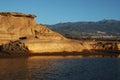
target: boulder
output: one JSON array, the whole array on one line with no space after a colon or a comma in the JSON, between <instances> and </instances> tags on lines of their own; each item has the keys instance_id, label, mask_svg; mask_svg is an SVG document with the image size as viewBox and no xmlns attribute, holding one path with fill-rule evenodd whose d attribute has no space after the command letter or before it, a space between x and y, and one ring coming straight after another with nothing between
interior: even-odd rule
<instances>
[{"instance_id":1,"label":"boulder","mask_svg":"<svg viewBox=\"0 0 120 80\"><path fill-rule=\"evenodd\" d=\"M29 52L29 50L27 46L22 42L18 40L16 41L11 41L8 43L0 45L0 51L4 53L10 54L15 53L24 53L28 54Z\"/></svg>"}]
</instances>

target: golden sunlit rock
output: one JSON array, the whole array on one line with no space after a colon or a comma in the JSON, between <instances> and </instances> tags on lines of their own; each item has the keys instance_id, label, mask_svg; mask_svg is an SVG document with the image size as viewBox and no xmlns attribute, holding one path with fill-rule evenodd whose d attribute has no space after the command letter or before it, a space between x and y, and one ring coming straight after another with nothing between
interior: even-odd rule
<instances>
[{"instance_id":1,"label":"golden sunlit rock","mask_svg":"<svg viewBox=\"0 0 120 80\"><path fill-rule=\"evenodd\" d=\"M106 50L118 50L120 49L120 45L117 43L101 43L94 41L80 41L68 39L63 36L60 34L51 30L44 25L42 24L37 24L34 19L37 16L30 14L26 14L15 12L0 12L0 41L1 47L0 45L0 50L4 52L6 51L10 53L17 52L22 52L39 53L43 53L64 52L62 53L69 52L73 52L74 55L74 52L80 52L91 53L89 52L93 53L94 51L92 52L92 49L99 50L99 49ZM20 44L18 43L22 43L23 45Z\"/></svg>"},{"instance_id":2,"label":"golden sunlit rock","mask_svg":"<svg viewBox=\"0 0 120 80\"><path fill-rule=\"evenodd\" d=\"M66 52L64 51L68 52L77 51L82 51L82 46L78 43L74 41L70 40L66 38L60 34L51 30L44 25L42 24L37 24L34 19L36 17L35 15L19 13L17 12L0 12L0 44L8 44L11 42L9 41L14 41L18 40L23 43L28 47L29 51L33 53L38 52L36 53L51 52Z\"/></svg>"}]
</instances>

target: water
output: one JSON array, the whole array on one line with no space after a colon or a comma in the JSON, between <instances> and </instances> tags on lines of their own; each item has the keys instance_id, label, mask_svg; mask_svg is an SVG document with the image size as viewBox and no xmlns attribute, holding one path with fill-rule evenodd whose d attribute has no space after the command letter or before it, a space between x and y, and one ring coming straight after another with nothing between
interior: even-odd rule
<instances>
[{"instance_id":1,"label":"water","mask_svg":"<svg viewBox=\"0 0 120 80\"><path fill-rule=\"evenodd\" d=\"M21 58L10 58L0 59L0 80L120 80L120 59L118 58L80 58L76 56L77 57L72 57L48 56L35 56L37 57Z\"/></svg>"}]
</instances>

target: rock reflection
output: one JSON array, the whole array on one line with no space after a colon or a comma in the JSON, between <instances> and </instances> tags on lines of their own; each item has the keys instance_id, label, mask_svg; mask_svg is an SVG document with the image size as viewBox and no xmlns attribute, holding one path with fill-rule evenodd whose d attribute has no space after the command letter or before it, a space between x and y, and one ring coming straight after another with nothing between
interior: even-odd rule
<instances>
[{"instance_id":1,"label":"rock reflection","mask_svg":"<svg viewBox=\"0 0 120 80\"><path fill-rule=\"evenodd\" d=\"M25 58L11 58L7 59L0 59L0 80L16 80L17 79L26 80L31 76L29 72L27 63L28 63L27 59Z\"/></svg>"},{"instance_id":2,"label":"rock reflection","mask_svg":"<svg viewBox=\"0 0 120 80\"><path fill-rule=\"evenodd\" d=\"M44 57L40 56L42 57L37 57L21 58L12 58L4 59L0 59L0 80L17 80L15 79L19 80L17 79L24 80L29 80L34 79L32 80L41 79L52 79L52 77L55 77L51 75L58 75L54 73L60 66L61 65L58 65L55 61L59 60L59 58L64 58L62 57L55 57L51 56L53 57L47 56Z\"/></svg>"},{"instance_id":3,"label":"rock reflection","mask_svg":"<svg viewBox=\"0 0 120 80\"><path fill-rule=\"evenodd\" d=\"M52 80L56 78L57 77L59 77L59 74L55 71L59 71L57 70L60 69L62 65L61 65L57 63L60 59L65 58L63 57L62 57L58 56L60 57L52 56L41 56L39 57L32 57L28 58L29 62L28 64L28 68L31 74L31 79L35 79L44 80L44 79L47 80Z\"/></svg>"},{"instance_id":4,"label":"rock reflection","mask_svg":"<svg viewBox=\"0 0 120 80\"><path fill-rule=\"evenodd\" d=\"M120 76L119 75L120 71L119 66L120 68L120 59L118 58L79 58L79 56L74 57L70 56L69 57L57 56L35 56L37 57L21 58L14 58L0 59L0 80L120 80Z\"/></svg>"}]
</instances>

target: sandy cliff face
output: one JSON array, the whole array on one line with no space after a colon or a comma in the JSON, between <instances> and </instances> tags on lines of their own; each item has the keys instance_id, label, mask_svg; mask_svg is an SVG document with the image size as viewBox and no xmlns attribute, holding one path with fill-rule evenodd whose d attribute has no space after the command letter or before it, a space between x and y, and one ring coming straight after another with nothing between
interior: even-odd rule
<instances>
[{"instance_id":1,"label":"sandy cliff face","mask_svg":"<svg viewBox=\"0 0 120 80\"><path fill-rule=\"evenodd\" d=\"M53 52L74 52L72 51L79 52L86 51L91 51L91 49L100 50L98 49L107 50L120 50L120 43L115 43L101 42L87 41L83 41L71 40L66 38L60 34L51 30L42 24L37 24L34 19L37 16L30 14L26 14L14 12L0 12L0 51L7 52L5 53L12 52L10 53L17 52L24 52L28 51L32 53L36 53Z\"/></svg>"},{"instance_id":2,"label":"sandy cliff face","mask_svg":"<svg viewBox=\"0 0 120 80\"><path fill-rule=\"evenodd\" d=\"M28 29L29 27L29 29L34 26L36 25L36 24L33 18L34 18L34 15L29 16L31 15L27 15L20 13L0 13L0 32L7 33L16 34L21 35L25 34L29 35L27 34L31 35L31 33Z\"/></svg>"},{"instance_id":3,"label":"sandy cliff face","mask_svg":"<svg viewBox=\"0 0 120 80\"><path fill-rule=\"evenodd\" d=\"M30 37L34 37L42 39L46 39L44 38L48 39L48 36L50 39L50 37L55 39L55 37L58 38L63 38L63 36L59 34L52 31L43 25L40 25L36 24L35 20L34 19L36 16L35 15L27 14L12 12L1 12L0 15L0 35L1 39L10 40L15 40L21 38L19 37L23 37L27 36L28 38Z\"/></svg>"},{"instance_id":4,"label":"sandy cliff face","mask_svg":"<svg viewBox=\"0 0 120 80\"><path fill-rule=\"evenodd\" d=\"M34 19L36 17L35 15L27 14L12 12L0 12L0 44L6 45L10 43L9 41L14 41L18 40L26 45L30 51L34 53L35 52L41 53L42 52L62 52L66 51L68 52L77 51L81 51L83 50L83 46L79 44L79 43L68 39L63 36L62 35L51 30L45 26L41 24L37 24ZM10 46L8 47L12 47L14 46ZM4 50L6 50L5 48Z\"/></svg>"},{"instance_id":5,"label":"sandy cliff face","mask_svg":"<svg viewBox=\"0 0 120 80\"><path fill-rule=\"evenodd\" d=\"M36 26L32 28L33 30L32 29L33 34L35 37L36 38L42 40L67 40L67 39L58 33L51 30L44 25L42 24L38 25L38 23Z\"/></svg>"},{"instance_id":6,"label":"sandy cliff face","mask_svg":"<svg viewBox=\"0 0 120 80\"><path fill-rule=\"evenodd\" d=\"M5 41L10 40L14 40L19 39L19 37L28 35L32 35L31 28L32 26L33 28L36 24L34 20L34 17L36 16L32 15L26 15L26 14L11 12L13 13L7 12L1 12L0 15L0 36L1 40Z\"/></svg>"}]
</instances>

